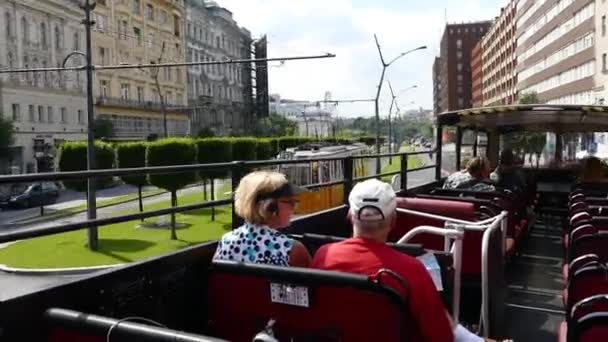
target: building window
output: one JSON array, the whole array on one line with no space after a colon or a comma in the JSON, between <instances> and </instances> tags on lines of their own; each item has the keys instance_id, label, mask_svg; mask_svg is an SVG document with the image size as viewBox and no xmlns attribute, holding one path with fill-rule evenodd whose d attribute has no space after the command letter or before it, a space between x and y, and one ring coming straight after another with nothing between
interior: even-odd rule
<instances>
[{"instance_id":1,"label":"building window","mask_svg":"<svg viewBox=\"0 0 608 342\"><path fill-rule=\"evenodd\" d=\"M106 98L109 96L108 89L108 81L104 80L101 80L100 83L100 93L101 97Z\"/></svg>"},{"instance_id":2,"label":"building window","mask_svg":"<svg viewBox=\"0 0 608 342\"><path fill-rule=\"evenodd\" d=\"M462 94L463 92L463 87L462 86L458 86L457 90L459 94Z\"/></svg>"},{"instance_id":3,"label":"building window","mask_svg":"<svg viewBox=\"0 0 608 342\"><path fill-rule=\"evenodd\" d=\"M142 36L141 29L137 27L134 27L133 29L135 37L136 37L137 45L138 46L142 46L143 41Z\"/></svg>"},{"instance_id":4,"label":"building window","mask_svg":"<svg viewBox=\"0 0 608 342\"><path fill-rule=\"evenodd\" d=\"M139 15L141 14L141 5L140 0L132 0L132 10L134 14Z\"/></svg>"},{"instance_id":5,"label":"building window","mask_svg":"<svg viewBox=\"0 0 608 342\"><path fill-rule=\"evenodd\" d=\"M13 27L12 18L11 14L7 11L6 13L5 11L5 26L6 24L5 30L7 37L10 38L13 36Z\"/></svg>"},{"instance_id":6,"label":"building window","mask_svg":"<svg viewBox=\"0 0 608 342\"><path fill-rule=\"evenodd\" d=\"M458 50L456 54L457 54L457 58L460 59L462 59L463 56L463 52L459 50Z\"/></svg>"},{"instance_id":7,"label":"building window","mask_svg":"<svg viewBox=\"0 0 608 342\"><path fill-rule=\"evenodd\" d=\"M145 98L144 87L138 86L137 89L137 94L138 102L144 102L145 100Z\"/></svg>"},{"instance_id":8,"label":"building window","mask_svg":"<svg viewBox=\"0 0 608 342\"><path fill-rule=\"evenodd\" d=\"M53 107L49 106L47 108L47 120L49 123L53 123L54 121L54 112Z\"/></svg>"},{"instance_id":9,"label":"building window","mask_svg":"<svg viewBox=\"0 0 608 342\"><path fill-rule=\"evenodd\" d=\"M110 60L109 53L109 49L104 47L99 47L99 59L102 65L105 65L109 64L109 58Z\"/></svg>"},{"instance_id":10,"label":"building window","mask_svg":"<svg viewBox=\"0 0 608 342\"><path fill-rule=\"evenodd\" d=\"M602 56L602 70L604 71L608 71L607 68L607 53L603 53Z\"/></svg>"},{"instance_id":11,"label":"building window","mask_svg":"<svg viewBox=\"0 0 608 342\"><path fill-rule=\"evenodd\" d=\"M459 39L456 41L457 49L461 49L462 47L462 41L463 40Z\"/></svg>"},{"instance_id":12,"label":"building window","mask_svg":"<svg viewBox=\"0 0 608 342\"><path fill-rule=\"evenodd\" d=\"M29 120L30 122L34 122L35 120L35 106L33 105L29 105L28 108Z\"/></svg>"},{"instance_id":13,"label":"building window","mask_svg":"<svg viewBox=\"0 0 608 342\"><path fill-rule=\"evenodd\" d=\"M38 121L40 122L44 122L44 107L42 106L38 106Z\"/></svg>"},{"instance_id":14,"label":"building window","mask_svg":"<svg viewBox=\"0 0 608 342\"><path fill-rule=\"evenodd\" d=\"M21 120L20 104L12 104L12 120L15 122L17 122Z\"/></svg>"},{"instance_id":15,"label":"building window","mask_svg":"<svg viewBox=\"0 0 608 342\"><path fill-rule=\"evenodd\" d=\"M66 123L67 121L67 111L65 107L63 107L60 109L61 121L62 123Z\"/></svg>"},{"instance_id":16,"label":"building window","mask_svg":"<svg viewBox=\"0 0 608 342\"><path fill-rule=\"evenodd\" d=\"M80 37L78 32L75 32L73 37L73 41L74 51L78 51L80 48L79 44L80 42Z\"/></svg>"},{"instance_id":17,"label":"building window","mask_svg":"<svg viewBox=\"0 0 608 342\"><path fill-rule=\"evenodd\" d=\"M62 48L61 43L61 39L60 30L59 26L55 26L55 47L58 48Z\"/></svg>"},{"instance_id":18,"label":"building window","mask_svg":"<svg viewBox=\"0 0 608 342\"><path fill-rule=\"evenodd\" d=\"M168 20L168 16L166 11L164 10L160 10L159 13L159 20L161 24L166 24Z\"/></svg>"},{"instance_id":19,"label":"building window","mask_svg":"<svg viewBox=\"0 0 608 342\"><path fill-rule=\"evenodd\" d=\"M130 89L130 85L128 84L121 84L121 98L124 100L129 100L130 98L130 93L129 95Z\"/></svg>"},{"instance_id":20,"label":"building window","mask_svg":"<svg viewBox=\"0 0 608 342\"><path fill-rule=\"evenodd\" d=\"M603 15L601 18L601 26L602 36L605 36L606 34L606 15Z\"/></svg>"},{"instance_id":21,"label":"building window","mask_svg":"<svg viewBox=\"0 0 608 342\"><path fill-rule=\"evenodd\" d=\"M151 4L147 4L146 7L146 19L153 21L154 21L154 8Z\"/></svg>"},{"instance_id":22,"label":"building window","mask_svg":"<svg viewBox=\"0 0 608 342\"><path fill-rule=\"evenodd\" d=\"M174 31L174 35L178 37L181 35L180 28L180 20L179 16L175 15L173 17ZM201 35L202 37L202 32ZM200 38L199 39L200 41Z\"/></svg>"},{"instance_id":23,"label":"building window","mask_svg":"<svg viewBox=\"0 0 608 342\"><path fill-rule=\"evenodd\" d=\"M29 29L26 17L22 17L21 23L22 29L22 35L23 35L22 39L24 44L28 44L29 40Z\"/></svg>"},{"instance_id":24,"label":"building window","mask_svg":"<svg viewBox=\"0 0 608 342\"><path fill-rule=\"evenodd\" d=\"M149 32L148 39L148 47L153 47L155 38L154 32Z\"/></svg>"},{"instance_id":25,"label":"building window","mask_svg":"<svg viewBox=\"0 0 608 342\"><path fill-rule=\"evenodd\" d=\"M458 63L457 65L457 69L460 73L461 72L463 68L463 64L462 63Z\"/></svg>"},{"instance_id":26,"label":"building window","mask_svg":"<svg viewBox=\"0 0 608 342\"><path fill-rule=\"evenodd\" d=\"M96 20L96 29L100 32L104 32L107 26L107 18L105 15L97 14L96 17L95 22Z\"/></svg>"},{"instance_id":27,"label":"building window","mask_svg":"<svg viewBox=\"0 0 608 342\"><path fill-rule=\"evenodd\" d=\"M126 40L127 38L128 24L126 20L121 20L119 19L117 23L118 25L118 38L122 40Z\"/></svg>"},{"instance_id":28,"label":"building window","mask_svg":"<svg viewBox=\"0 0 608 342\"><path fill-rule=\"evenodd\" d=\"M46 25L45 23L41 23L40 26L40 38L41 44L44 49L48 48L47 35L46 29Z\"/></svg>"},{"instance_id":29,"label":"building window","mask_svg":"<svg viewBox=\"0 0 608 342\"><path fill-rule=\"evenodd\" d=\"M464 108L464 99L459 97L458 100L458 106L462 108L463 106Z\"/></svg>"},{"instance_id":30,"label":"building window","mask_svg":"<svg viewBox=\"0 0 608 342\"><path fill-rule=\"evenodd\" d=\"M83 116L84 118L83 112L82 110L78 110L77 112L78 116L78 123L83 123Z\"/></svg>"},{"instance_id":31,"label":"building window","mask_svg":"<svg viewBox=\"0 0 608 342\"><path fill-rule=\"evenodd\" d=\"M457 80L460 82L464 81L463 80L463 76L462 74L458 74L457 76Z\"/></svg>"}]
</instances>

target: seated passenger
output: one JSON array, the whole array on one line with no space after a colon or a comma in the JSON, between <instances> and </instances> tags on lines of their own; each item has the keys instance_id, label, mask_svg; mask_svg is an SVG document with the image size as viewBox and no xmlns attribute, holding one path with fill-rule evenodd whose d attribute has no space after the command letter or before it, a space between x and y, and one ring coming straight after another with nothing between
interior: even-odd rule
<instances>
[{"instance_id":1,"label":"seated passenger","mask_svg":"<svg viewBox=\"0 0 608 342\"><path fill-rule=\"evenodd\" d=\"M368 275L373 275L381 269L387 268L395 272L405 280L409 286L408 295L409 311L414 314L420 338L411 339L417 341L453 341L452 327L444 309L436 289L425 267L416 259L399 252L385 244L392 223L395 219L396 197L391 185L373 179L358 184L353 188L349 196L354 237L345 241L322 246L315 255L311 267L320 269L347 272Z\"/></svg>"},{"instance_id":2,"label":"seated passenger","mask_svg":"<svg viewBox=\"0 0 608 342\"><path fill-rule=\"evenodd\" d=\"M490 169L490 165L488 159L481 156L477 156L470 160L465 170L459 171L454 173L447 178L443 185L443 188L448 189L457 189L479 191L495 191L495 187L489 183Z\"/></svg>"},{"instance_id":3,"label":"seated passenger","mask_svg":"<svg viewBox=\"0 0 608 342\"><path fill-rule=\"evenodd\" d=\"M297 201L294 196L307 190L290 184L284 175L278 172L256 171L245 176L240 182L235 194L235 209L237 214L245 220L244 224L240 227L223 235L218 244L214 259L229 260L250 263L267 264L281 266L289 266L308 267L311 257L303 244L290 238L278 231L289 226Z\"/></svg>"},{"instance_id":4,"label":"seated passenger","mask_svg":"<svg viewBox=\"0 0 608 342\"><path fill-rule=\"evenodd\" d=\"M374 275L381 269L390 269L407 282L408 289L397 288L398 291L406 291L409 305L409 312L413 313L418 335L411 341L443 341L470 342L483 341L485 340L473 334L460 325L455 326L445 310L435 286L425 267L415 258L402 253L390 247L385 243L393 222L396 218L396 195L391 186L375 179L356 184L349 196L350 212L353 222L353 238L340 242L322 246L314 256L311 267L320 269L368 275ZM394 287L401 286L395 282Z\"/></svg>"},{"instance_id":5,"label":"seated passenger","mask_svg":"<svg viewBox=\"0 0 608 342\"><path fill-rule=\"evenodd\" d=\"M495 182L498 187L514 191L520 191L524 189L524 181L519 168L516 165L515 158L511 150L506 149L501 152L499 159L499 164L495 170L490 176L490 179Z\"/></svg>"}]
</instances>

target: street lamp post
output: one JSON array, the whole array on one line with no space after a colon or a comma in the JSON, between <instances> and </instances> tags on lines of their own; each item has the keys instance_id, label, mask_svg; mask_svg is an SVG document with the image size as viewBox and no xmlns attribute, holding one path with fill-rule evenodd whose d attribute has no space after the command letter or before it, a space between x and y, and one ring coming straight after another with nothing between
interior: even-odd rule
<instances>
[{"instance_id":1,"label":"street lamp post","mask_svg":"<svg viewBox=\"0 0 608 342\"><path fill-rule=\"evenodd\" d=\"M402 57L410 53L418 50L422 50L427 48L426 46L422 46L402 53L387 63L385 60L376 34L374 34L374 37L380 58L382 66L382 70L380 80L378 85L377 90L375 101L376 134L376 152L379 156L380 152L380 128L379 105L379 99L387 68L396 61ZM376 157L376 174L381 174L381 161L380 157Z\"/></svg>"},{"instance_id":2,"label":"street lamp post","mask_svg":"<svg viewBox=\"0 0 608 342\"><path fill-rule=\"evenodd\" d=\"M393 106L397 106L397 112L399 112L399 107L396 101L399 96L409 90L417 88L419 86L415 85L411 86L402 90L396 95L394 92L391 84L389 80L388 83L392 98L391 103L389 110L388 117L389 131L388 135L389 143L389 154L393 152L392 150L393 130L391 117L392 113ZM392 164L392 155L389 158L389 163Z\"/></svg>"},{"instance_id":3,"label":"street lamp post","mask_svg":"<svg viewBox=\"0 0 608 342\"><path fill-rule=\"evenodd\" d=\"M86 45L86 50L85 54L86 60L87 94L87 117L88 121L87 148L87 170L93 170L95 166L94 135L94 113L93 90L93 71L94 67L92 63L92 48L91 29L94 23L91 19L91 14L96 6L96 2L89 0L80 0L80 4L85 13L85 19L82 21L85 27ZM92 220L96 219L96 205L95 182L95 178L87 178L87 219ZM90 227L88 230L88 242L90 250L97 250L98 244L98 234L97 227Z\"/></svg>"}]
</instances>

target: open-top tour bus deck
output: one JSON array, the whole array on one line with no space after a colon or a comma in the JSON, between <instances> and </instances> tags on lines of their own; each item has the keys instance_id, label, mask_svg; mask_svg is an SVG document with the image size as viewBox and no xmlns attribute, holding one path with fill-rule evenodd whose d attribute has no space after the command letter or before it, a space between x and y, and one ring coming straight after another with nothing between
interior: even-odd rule
<instances>
[{"instance_id":1,"label":"open-top tour bus deck","mask_svg":"<svg viewBox=\"0 0 608 342\"><path fill-rule=\"evenodd\" d=\"M393 185L399 190L397 218L389 239L393 248L427 261L445 306L454 319L490 338L512 338L518 341L587 341L608 339L608 272L603 229L608 226L608 219L602 216L602 207L607 203L608 187L601 184L575 184L576 169L561 162L574 153L564 145L575 145L562 137L574 132L608 131L608 107L530 105L474 109L438 115L435 164L407 171L407 159L430 151L392 154L401 157L402 169L379 176L395 176ZM156 258L115 267L50 274L36 271L0 274L0 339L10 341L204 341L223 340L238 341L269 340L270 334L280 341L410 341L414 327L408 326L407 297L385 284L386 273L371 277L318 270L220 262L211 262L217 243L212 241ZM26 175L0 177L0 184L39 181L59 181L89 177L192 172L219 168L230 169L233 186L247 170L310 163L321 167L331 161L332 178L307 185L311 189L341 186L342 204L295 219L288 231L313 253L322 245L351 236L346 197L355 182L375 176L358 176L355 172L356 161L387 156L350 155L314 159L282 160ZM527 182L524 190L484 192L441 189L442 176L457 169L469 156L486 155L495 167L501 147L508 147L508 135L522 132L546 132L555 136L555 146L542 156L529 157L535 151L524 151L523 158L534 160L523 168ZM98 226L101 235L105 225L220 205L231 205L229 199L39 229L19 230L0 234L0 244ZM426 185L408 188L408 178L423 172L432 174ZM241 221L233 216L233 227L238 227ZM550 167L537 167L541 161Z\"/></svg>"}]
</instances>

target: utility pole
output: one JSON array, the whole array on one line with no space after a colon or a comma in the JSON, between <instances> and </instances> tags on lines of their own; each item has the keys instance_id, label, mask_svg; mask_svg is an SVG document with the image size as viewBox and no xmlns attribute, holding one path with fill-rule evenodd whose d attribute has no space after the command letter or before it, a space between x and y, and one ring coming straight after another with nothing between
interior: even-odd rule
<instances>
[{"instance_id":1,"label":"utility pole","mask_svg":"<svg viewBox=\"0 0 608 342\"><path fill-rule=\"evenodd\" d=\"M396 105L397 111L398 114L400 112L399 107L396 100L402 94L408 90L410 90L419 87L416 85L414 85L410 87L403 89L399 94L395 94L391 85L390 81L387 81L391 93L392 99L388 115L389 133L388 135L389 139L389 154L392 153L393 128L391 119L392 111L393 106ZM393 164L392 163L392 157L393 156L389 157L389 163Z\"/></svg>"}]
</instances>

